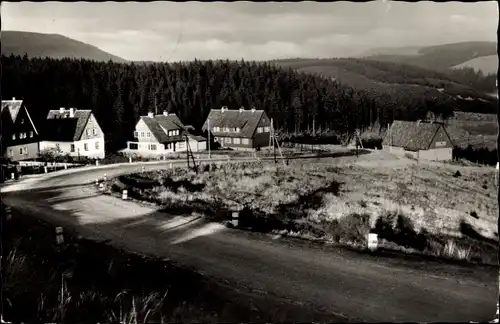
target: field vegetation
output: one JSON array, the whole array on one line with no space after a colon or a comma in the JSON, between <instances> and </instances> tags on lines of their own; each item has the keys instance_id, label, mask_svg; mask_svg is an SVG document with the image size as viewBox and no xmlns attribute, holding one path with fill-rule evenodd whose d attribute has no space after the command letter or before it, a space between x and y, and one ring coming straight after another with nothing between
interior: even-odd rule
<instances>
[{"instance_id":1,"label":"field vegetation","mask_svg":"<svg viewBox=\"0 0 500 324\"><path fill-rule=\"evenodd\" d=\"M419 166L414 162L398 169L388 168L371 168L350 165L338 166L328 163L294 162L288 166L278 166L261 162L256 162L222 165L204 165L200 173L183 169L174 169L123 176L112 180L107 184L108 190L117 194L127 188L131 198L158 204L167 212L183 214L194 212L205 214L208 219L216 221L227 221L233 210L240 210L240 227L256 231L267 232L357 246L366 245L366 236L370 231L378 233L384 247L417 253L485 263L496 263L498 236L496 222L498 213L492 170L473 171L461 168L461 176L456 176L457 165Z\"/></svg>"}]
</instances>

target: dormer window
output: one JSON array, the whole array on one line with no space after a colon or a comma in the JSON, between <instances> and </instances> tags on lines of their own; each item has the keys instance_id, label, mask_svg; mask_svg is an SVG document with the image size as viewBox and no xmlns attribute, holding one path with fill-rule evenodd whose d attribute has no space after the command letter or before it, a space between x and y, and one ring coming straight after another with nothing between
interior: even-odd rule
<instances>
[{"instance_id":1,"label":"dormer window","mask_svg":"<svg viewBox=\"0 0 500 324\"><path fill-rule=\"evenodd\" d=\"M238 133L242 130L239 128L240 127L236 128L236 132L238 132Z\"/></svg>"},{"instance_id":2,"label":"dormer window","mask_svg":"<svg viewBox=\"0 0 500 324\"><path fill-rule=\"evenodd\" d=\"M229 128L228 127L224 127L223 130L225 132L229 132Z\"/></svg>"},{"instance_id":3,"label":"dormer window","mask_svg":"<svg viewBox=\"0 0 500 324\"><path fill-rule=\"evenodd\" d=\"M21 118L20 121L21 124L24 124L24 118Z\"/></svg>"},{"instance_id":4,"label":"dormer window","mask_svg":"<svg viewBox=\"0 0 500 324\"><path fill-rule=\"evenodd\" d=\"M16 140L16 134L12 134L12 140Z\"/></svg>"}]
</instances>

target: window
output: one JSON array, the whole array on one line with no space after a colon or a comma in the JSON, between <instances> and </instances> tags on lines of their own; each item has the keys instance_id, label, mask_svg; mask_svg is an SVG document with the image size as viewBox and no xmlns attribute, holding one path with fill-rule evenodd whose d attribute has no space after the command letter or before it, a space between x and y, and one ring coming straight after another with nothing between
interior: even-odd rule
<instances>
[{"instance_id":1,"label":"window","mask_svg":"<svg viewBox=\"0 0 500 324\"><path fill-rule=\"evenodd\" d=\"M172 144L171 146L172 143L167 143L166 146L167 149L171 149L172 148Z\"/></svg>"},{"instance_id":2,"label":"window","mask_svg":"<svg viewBox=\"0 0 500 324\"><path fill-rule=\"evenodd\" d=\"M21 146L20 150L20 154L23 154L23 148Z\"/></svg>"},{"instance_id":3,"label":"window","mask_svg":"<svg viewBox=\"0 0 500 324\"><path fill-rule=\"evenodd\" d=\"M30 137L31 139L34 135L33 131L30 131Z\"/></svg>"},{"instance_id":4,"label":"window","mask_svg":"<svg viewBox=\"0 0 500 324\"><path fill-rule=\"evenodd\" d=\"M146 137L150 138L151 136L151 132L146 132Z\"/></svg>"},{"instance_id":5,"label":"window","mask_svg":"<svg viewBox=\"0 0 500 324\"><path fill-rule=\"evenodd\" d=\"M12 140L16 140L16 134L12 134Z\"/></svg>"},{"instance_id":6,"label":"window","mask_svg":"<svg viewBox=\"0 0 500 324\"><path fill-rule=\"evenodd\" d=\"M140 137L144 137L144 132L140 132Z\"/></svg>"},{"instance_id":7,"label":"window","mask_svg":"<svg viewBox=\"0 0 500 324\"><path fill-rule=\"evenodd\" d=\"M227 143L231 143L231 138L227 137L226 139L225 137L225 142Z\"/></svg>"},{"instance_id":8,"label":"window","mask_svg":"<svg viewBox=\"0 0 500 324\"><path fill-rule=\"evenodd\" d=\"M214 132L220 132L220 127L214 127L213 130L214 128Z\"/></svg>"},{"instance_id":9,"label":"window","mask_svg":"<svg viewBox=\"0 0 500 324\"><path fill-rule=\"evenodd\" d=\"M446 146L446 141L439 141L435 143L436 148L437 147L441 147Z\"/></svg>"},{"instance_id":10,"label":"window","mask_svg":"<svg viewBox=\"0 0 500 324\"><path fill-rule=\"evenodd\" d=\"M264 132L270 132L270 128L271 127L268 126L264 127Z\"/></svg>"},{"instance_id":11,"label":"window","mask_svg":"<svg viewBox=\"0 0 500 324\"><path fill-rule=\"evenodd\" d=\"M100 146L100 145L99 141L96 141L95 144L95 149L98 150L99 150Z\"/></svg>"},{"instance_id":12,"label":"window","mask_svg":"<svg viewBox=\"0 0 500 324\"><path fill-rule=\"evenodd\" d=\"M20 133L19 136L20 139L24 139L28 136L26 136L27 134L23 132L24 133Z\"/></svg>"},{"instance_id":13,"label":"window","mask_svg":"<svg viewBox=\"0 0 500 324\"><path fill-rule=\"evenodd\" d=\"M234 138L233 141L234 144L240 144L240 138Z\"/></svg>"},{"instance_id":14,"label":"window","mask_svg":"<svg viewBox=\"0 0 500 324\"><path fill-rule=\"evenodd\" d=\"M70 144L70 152L75 152L75 144Z\"/></svg>"},{"instance_id":15,"label":"window","mask_svg":"<svg viewBox=\"0 0 500 324\"><path fill-rule=\"evenodd\" d=\"M14 150L10 149L8 151L8 156L11 157L13 156L13 151Z\"/></svg>"},{"instance_id":16,"label":"window","mask_svg":"<svg viewBox=\"0 0 500 324\"><path fill-rule=\"evenodd\" d=\"M97 130L98 129L94 128L92 130L93 135L97 135Z\"/></svg>"},{"instance_id":17,"label":"window","mask_svg":"<svg viewBox=\"0 0 500 324\"><path fill-rule=\"evenodd\" d=\"M258 127L257 129L257 133L262 133L263 131L263 127Z\"/></svg>"},{"instance_id":18,"label":"window","mask_svg":"<svg viewBox=\"0 0 500 324\"><path fill-rule=\"evenodd\" d=\"M223 131L225 132L229 132L229 128L227 127L225 127Z\"/></svg>"},{"instance_id":19,"label":"window","mask_svg":"<svg viewBox=\"0 0 500 324\"><path fill-rule=\"evenodd\" d=\"M27 146L25 146L23 147L24 151L24 154L27 154L28 153Z\"/></svg>"},{"instance_id":20,"label":"window","mask_svg":"<svg viewBox=\"0 0 500 324\"><path fill-rule=\"evenodd\" d=\"M23 124L24 124L24 118L21 118L20 123Z\"/></svg>"},{"instance_id":21,"label":"window","mask_svg":"<svg viewBox=\"0 0 500 324\"><path fill-rule=\"evenodd\" d=\"M244 144L248 145L249 143L249 139L247 138L243 138L242 140L242 144Z\"/></svg>"},{"instance_id":22,"label":"window","mask_svg":"<svg viewBox=\"0 0 500 324\"><path fill-rule=\"evenodd\" d=\"M129 143L129 149L133 150L137 150L138 148L138 144L136 143Z\"/></svg>"},{"instance_id":23,"label":"window","mask_svg":"<svg viewBox=\"0 0 500 324\"><path fill-rule=\"evenodd\" d=\"M236 128L236 132L238 132L238 133L242 130L239 128L240 127Z\"/></svg>"},{"instance_id":24,"label":"window","mask_svg":"<svg viewBox=\"0 0 500 324\"><path fill-rule=\"evenodd\" d=\"M178 142L177 145L179 149L183 149L185 144L184 142Z\"/></svg>"},{"instance_id":25,"label":"window","mask_svg":"<svg viewBox=\"0 0 500 324\"><path fill-rule=\"evenodd\" d=\"M179 135L180 131L179 133L179 130L174 131L176 132L176 135Z\"/></svg>"},{"instance_id":26,"label":"window","mask_svg":"<svg viewBox=\"0 0 500 324\"><path fill-rule=\"evenodd\" d=\"M90 150L88 148L88 143L85 143L84 146L84 150L86 151Z\"/></svg>"},{"instance_id":27,"label":"window","mask_svg":"<svg viewBox=\"0 0 500 324\"><path fill-rule=\"evenodd\" d=\"M91 129L87 129L86 131L86 135L89 136L90 136L91 132Z\"/></svg>"},{"instance_id":28,"label":"window","mask_svg":"<svg viewBox=\"0 0 500 324\"><path fill-rule=\"evenodd\" d=\"M217 142L218 140L218 138L216 137L214 137L214 141Z\"/></svg>"},{"instance_id":29,"label":"window","mask_svg":"<svg viewBox=\"0 0 500 324\"><path fill-rule=\"evenodd\" d=\"M137 131L134 131L134 138L138 138L139 135Z\"/></svg>"},{"instance_id":30,"label":"window","mask_svg":"<svg viewBox=\"0 0 500 324\"><path fill-rule=\"evenodd\" d=\"M157 150L157 145L155 144L150 144L150 145L149 149L152 150Z\"/></svg>"}]
</instances>

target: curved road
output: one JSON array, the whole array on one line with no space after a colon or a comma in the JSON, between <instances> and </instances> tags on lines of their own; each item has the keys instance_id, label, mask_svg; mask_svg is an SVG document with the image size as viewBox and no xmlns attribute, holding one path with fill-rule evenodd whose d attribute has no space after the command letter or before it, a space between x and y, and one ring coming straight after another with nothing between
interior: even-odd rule
<instances>
[{"instance_id":1,"label":"curved road","mask_svg":"<svg viewBox=\"0 0 500 324\"><path fill-rule=\"evenodd\" d=\"M129 164L68 170L24 180L2 189L2 199L14 208L53 223L67 226L92 239L110 239L112 244L136 252L169 258L176 263L193 268L202 273L221 280L233 287L269 298L276 298L332 315L338 321L391 322L442 322L489 321L495 316L498 291L498 270L492 267L451 265L434 261L427 262L365 254L338 248L320 248L305 244L276 240L267 235L228 229L219 224L209 223L196 215L169 215L141 205L100 194L92 182L106 173L108 177L141 170L143 165L148 170L168 167L168 161L163 163Z\"/></svg>"}]
</instances>

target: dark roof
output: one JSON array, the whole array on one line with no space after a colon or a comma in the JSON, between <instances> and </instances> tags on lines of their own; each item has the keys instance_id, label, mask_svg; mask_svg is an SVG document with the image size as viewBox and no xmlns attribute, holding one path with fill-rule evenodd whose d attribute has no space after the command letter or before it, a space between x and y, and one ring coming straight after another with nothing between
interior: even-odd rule
<instances>
[{"instance_id":1,"label":"dark roof","mask_svg":"<svg viewBox=\"0 0 500 324\"><path fill-rule=\"evenodd\" d=\"M212 109L203 126L202 130L206 132L208 121L210 119L210 128L212 128L211 132L214 136L229 137L233 137L252 138L261 118L265 114L264 110L254 110L256 111L248 110L230 110ZM233 128L240 128L240 132L236 133L214 132L212 127L218 127L222 128L226 127Z\"/></svg>"},{"instance_id":2,"label":"dark roof","mask_svg":"<svg viewBox=\"0 0 500 324\"><path fill-rule=\"evenodd\" d=\"M207 139L201 136L194 135L190 134L188 134L188 137L194 140L199 142L203 141L207 141Z\"/></svg>"},{"instance_id":3,"label":"dark roof","mask_svg":"<svg viewBox=\"0 0 500 324\"><path fill-rule=\"evenodd\" d=\"M20 110L23 104L23 100L2 100L1 111L2 115L3 114L5 109L8 109L13 122L15 122L15 121Z\"/></svg>"},{"instance_id":4,"label":"dark roof","mask_svg":"<svg viewBox=\"0 0 500 324\"><path fill-rule=\"evenodd\" d=\"M74 117L69 117L69 111L67 110L62 113L58 110L50 110L44 123L44 129L43 138L44 140L63 141L75 141L80 140L86 125L92 113L91 110L81 110L75 109Z\"/></svg>"},{"instance_id":5,"label":"dark roof","mask_svg":"<svg viewBox=\"0 0 500 324\"><path fill-rule=\"evenodd\" d=\"M387 131L384 140L384 144L404 148L411 151L424 150L429 149L432 140L440 127L445 127L440 123L421 122L403 121L397 120L392 123L389 131ZM390 136L392 137L392 142L389 137Z\"/></svg>"},{"instance_id":6,"label":"dark roof","mask_svg":"<svg viewBox=\"0 0 500 324\"><path fill-rule=\"evenodd\" d=\"M152 132L154 137L158 140L159 143L165 143L176 142L185 140L185 135L191 135L186 128L175 114L171 114L165 115L155 115L154 117L144 116L140 117ZM179 130L179 135L173 136L168 136L167 132L172 130Z\"/></svg>"}]
</instances>

